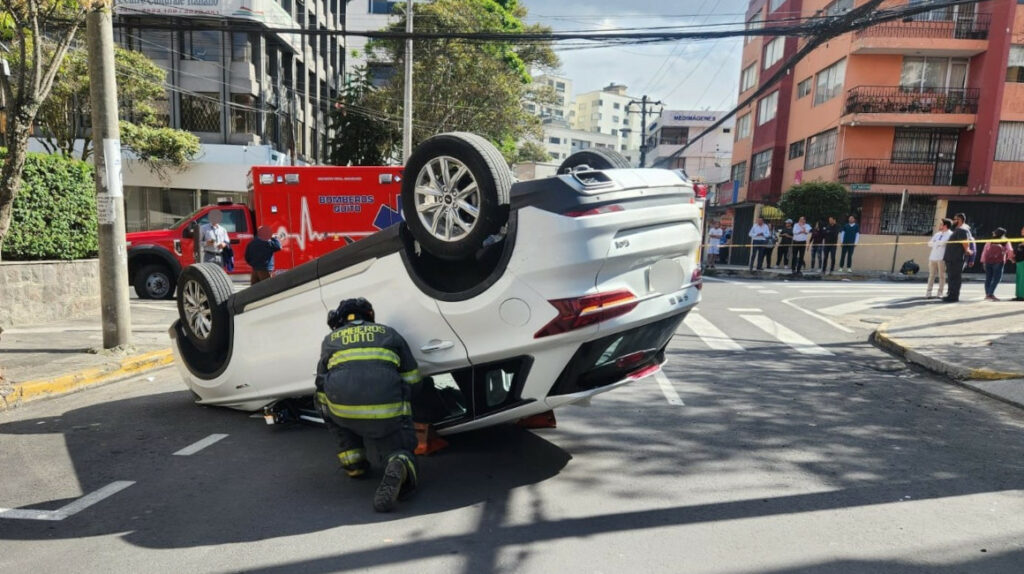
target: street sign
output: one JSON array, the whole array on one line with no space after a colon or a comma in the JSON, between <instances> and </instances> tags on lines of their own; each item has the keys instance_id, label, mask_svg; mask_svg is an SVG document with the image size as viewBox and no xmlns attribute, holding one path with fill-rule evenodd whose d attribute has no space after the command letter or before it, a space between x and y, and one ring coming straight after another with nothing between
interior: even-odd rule
<instances>
[{"instance_id":1,"label":"street sign","mask_svg":"<svg viewBox=\"0 0 1024 574\"><path fill-rule=\"evenodd\" d=\"M869 191L871 188L871 184L861 183L850 184L851 191Z\"/></svg>"}]
</instances>

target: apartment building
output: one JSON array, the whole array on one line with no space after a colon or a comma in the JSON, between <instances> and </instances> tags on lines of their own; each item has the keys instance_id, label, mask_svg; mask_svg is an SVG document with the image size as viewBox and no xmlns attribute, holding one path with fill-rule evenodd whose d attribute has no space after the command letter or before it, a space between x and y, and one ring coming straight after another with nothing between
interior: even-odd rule
<instances>
[{"instance_id":1,"label":"apartment building","mask_svg":"<svg viewBox=\"0 0 1024 574\"><path fill-rule=\"evenodd\" d=\"M220 199L245 200L247 188L246 175L251 165L278 163L320 163L326 159L331 132L328 110L340 91L346 55L342 36L322 33L343 28L346 0L219 0L215 2L159 2L151 0L116 0L115 39L121 46L143 52L167 72L168 97L164 106L167 125L196 133L203 145L198 158L184 171L161 176L126 157L124 175L128 231L159 227L199 206ZM290 34L269 31L276 28L317 30L322 34Z\"/></svg>"},{"instance_id":2,"label":"apartment building","mask_svg":"<svg viewBox=\"0 0 1024 574\"><path fill-rule=\"evenodd\" d=\"M685 145L694 137L703 132L727 112L721 111L663 110L649 126L646 165L671 169L683 169L693 180L710 184L718 184L728 180L730 175L730 159L733 151L735 120L731 119L697 141L678 156L665 161Z\"/></svg>"},{"instance_id":3,"label":"apartment building","mask_svg":"<svg viewBox=\"0 0 1024 574\"><path fill-rule=\"evenodd\" d=\"M637 99L627 95L626 85L612 83L600 90L583 93L575 97L570 121L572 129L609 135L617 138L616 149L634 163L638 163L641 138L641 121L638 113L630 113L630 103ZM639 113L639 109L634 103L633 110Z\"/></svg>"},{"instance_id":4,"label":"apartment building","mask_svg":"<svg viewBox=\"0 0 1024 574\"><path fill-rule=\"evenodd\" d=\"M524 108L531 114L544 118L552 118L562 120L569 120L573 112L572 81L567 77L545 74L533 77L533 83L546 86L552 89L557 97L557 101L551 104L542 104L532 101L524 101Z\"/></svg>"},{"instance_id":5,"label":"apartment building","mask_svg":"<svg viewBox=\"0 0 1024 574\"><path fill-rule=\"evenodd\" d=\"M883 23L830 40L796 65L772 91L738 114L731 178L738 203L775 203L792 184L817 180L841 182L852 191L854 212L861 216L862 231L867 235L926 234L933 228L935 219L956 211L965 211L977 234L984 235L998 224L1017 231L1024 219L1024 3L1011 0L993 0L938 9L901 20ZM749 39L744 47L740 79L741 101L797 49L797 40L767 37ZM753 0L748 7L748 27L795 15L806 17L842 14L863 0ZM903 189L909 193L901 226L897 220Z\"/></svg>"},{"instance_id":6,"label":"apartment building","mask_svg":"<svg viewBox=\"0 0 1024 574\"><path fill-rule=\"evenodd\" d=\"M404 8L405 0L345 0L344 22L346 30L368 31L385 29L389 24L397 21L396 6ZM346 82L351 80L356 70L365 66L371 83L380 87L386 84L397 71L392 62L385 62L373 57L366 50L368 38L359 36L348 36L345 43L346 55L344 59L344 78Z\"/></svg>"}]
</instances>

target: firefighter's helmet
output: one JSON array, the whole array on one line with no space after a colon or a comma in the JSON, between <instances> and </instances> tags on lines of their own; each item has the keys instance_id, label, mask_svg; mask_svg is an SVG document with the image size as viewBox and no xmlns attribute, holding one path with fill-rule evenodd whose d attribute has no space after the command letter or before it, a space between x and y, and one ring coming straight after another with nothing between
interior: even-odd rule
<instances>
[{"instance_id":1,"label":"firefighter's helmet","mask_svg":"<svg viewBox=\"0 0 1024 574\"><path fill-rule=\"evenodd\" d=\"M329 311L327 320L329 328L336 329L352 321L358 320L373 321L374 317L374 311L372 305L364 298L355 298L342 300L337 309Z\"/></svg>"}]
</instances>

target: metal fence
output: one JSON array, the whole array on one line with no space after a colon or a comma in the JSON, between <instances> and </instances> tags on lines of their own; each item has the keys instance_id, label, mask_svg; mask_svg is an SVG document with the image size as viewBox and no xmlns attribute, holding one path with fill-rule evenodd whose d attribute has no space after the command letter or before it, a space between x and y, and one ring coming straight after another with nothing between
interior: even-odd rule
<instances>
[{"instance_id":1,"label":"metal fence","mask_svg":"<svg viewBox=\"0 0 1024 574\"><path fill-rule=\"evenodd\" d=\"M902 21L898 20L881 23L860 30L855 33L855 38L880 37L909 38L941 38L979 40L987 39L991 23L991 14L981 13L952 17L948 20L924 20Z\"/></svg>"},{"instance_id":2,"label":"metal fence","mask_svg":"<svg viewBox=\"0 0 1024 574\"><path fill-rule=\"evenodd\" d=\"M877 184L939 186L966 186L970 162L937 161L917 163L905 163L884 159L847 159L840 162L837 175L840 183L849 184Z\"/></svg>"},{"instance_id":3,"label":"metal fence","mask_svg":"<svg viewBox=\"0 0 1024 574\"><path fill-rule=\"evenodd\" d=\"M915 113L919 114L938 113L961 114L977 114L980 95L980 88L939 88L911 91L907 88L896 86L859 86L847 91L843 114L860 113Z\"/></svg>"}]
</instances>

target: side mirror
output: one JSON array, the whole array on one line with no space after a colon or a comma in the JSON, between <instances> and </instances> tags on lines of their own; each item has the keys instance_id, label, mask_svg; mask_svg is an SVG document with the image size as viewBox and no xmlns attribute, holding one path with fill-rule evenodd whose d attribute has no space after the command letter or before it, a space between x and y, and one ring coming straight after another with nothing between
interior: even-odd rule
<instances>
[{"instance_id":1,"label":"side mirror","mask_svg":"<svg viewBox=\"0 0 1024 574\"><path fill-rule=\"evenodd\" d=\"M188 225L185 228L182 232L182 237L186 239L190 239L194 238L195 234L195 230L196 224L193 222Z\"/></svg>"}]
</instances>

